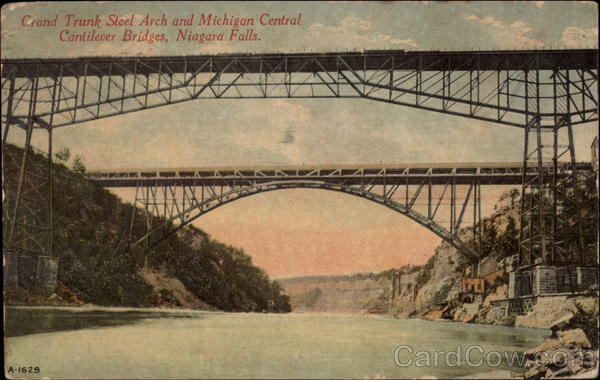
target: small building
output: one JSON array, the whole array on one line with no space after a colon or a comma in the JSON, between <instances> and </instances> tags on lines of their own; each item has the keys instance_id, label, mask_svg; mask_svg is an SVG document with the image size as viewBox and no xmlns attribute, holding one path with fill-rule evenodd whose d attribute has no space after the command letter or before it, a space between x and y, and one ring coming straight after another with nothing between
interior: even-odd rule
<instances>
[{"instance_id":1,"label":"small building","mask_svg":"<svg viewBox=\"0 0 600 380\"><path fill-rule=\"evenodd\" d=\"M471 268L467 268L465 271L465 277L462 282L461 291L459 296L462 302L480 303L488 292L493 288L495 282L499 279L503 279L506 275L506 266L504 261L498 261L494 256L489 256L482 259Z\"/></svg>"},{"instance_id":2,"label":"small building","mask_svg":"<svg viewBox=\"0 0 600 380\"><path fill-rule=\"evenodd\" d=\"M486 283L484 279L480 278L464 278L462 282L461 293L461 297L464 301L464 298L473 299L475 295L483 295L489 287Z\"/></svg>"},{"instance_id":3,"label":"small building","mask_svg":"<svg viewBox=\"0 0 600 380\"><path fill-rule=\"evenodd\" d=\"M17 287L46 289L51 291L55 290L57 286L58 258L50 256L29 254L14 250L9 250L3 249L3 258L5 264L3 270L3 281L4 287Z\"/></svg>"},{"instance_id":4,"label":"small building","mask_svg":"<svg viewBox=\"0 0 600 380\"><path fill-rule=\"evenodd\" d=\"M462 282L461 291L459 294L459 298L462 303L470 303L483 302L483 299L488 287L487 287L484 279L478 278L464 278Z\"/></svg>"},{"instance_id":5,"label":"small building","mask_svg":"<svg viewBox=\"0 0 600 380\"><path fill-rule=\"evenodd\" d=\"M463 278L462 288L463 292L482 293L486 292L485 291L486 286L484 279L478 278L465 278L464 280Z\"/></svg>"}]
</instances>

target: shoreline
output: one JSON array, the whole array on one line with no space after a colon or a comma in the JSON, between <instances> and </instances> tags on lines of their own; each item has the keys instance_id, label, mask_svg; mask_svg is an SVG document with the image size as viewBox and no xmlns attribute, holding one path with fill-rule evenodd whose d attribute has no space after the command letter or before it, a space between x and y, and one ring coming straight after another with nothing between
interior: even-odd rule
<instances>
[{"instance_id":1,"label":"shoreline","mask_svg":"<svg viewBox=\"0 0 600 380\"><path fill-rule=\"evenodd\" d=\"M216 310L195 309L179 307L147 307L125 306L106 306L93 304L89 303L85 304L77 304L73 303L67 304L42 304L4 303L4 307L21 308L50 308L76 310L84 311L88 310L109 309L116 312L123 311L150 311L173 312L197 312L216 313L239 314L265 314L280 315L284 314L311 315L349 316L376 319L405 320L416 320L434 322L454 323L508 327L519 328L527 328L541 330L549 330L549 328L539 327L520 327L512 325L498 325L490 323L484 323L473 321L467 322L450 319L443 319L425 318L422 316L417 317L401 316L396 316L389 314L362 313L356 312L336 312L314 311L293 311L286 313L282 313L266 312L262 313L258 312L243 312Z\"/></svg>"}]
</instances>

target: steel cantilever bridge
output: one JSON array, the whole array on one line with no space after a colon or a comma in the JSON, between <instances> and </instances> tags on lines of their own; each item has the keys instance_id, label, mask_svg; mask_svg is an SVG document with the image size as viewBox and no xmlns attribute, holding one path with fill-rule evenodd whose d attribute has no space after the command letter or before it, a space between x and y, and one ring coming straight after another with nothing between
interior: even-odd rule
<instances>
[{"instance_id":1,"label":"steel cantilever bridge","mask_svg":"<svg viewBox=\"0 0 600 380\"><path fill-rule=\"evenodd\" d=\"M573 140L573 126L598 120L598 51L590 49L565 50L485 51L410 51L392 50L334 53L270 54L233 54L206 56L135 57L98 57L90 58L2 60L2 124L4 145L11 128L16 127L26 130L25 149L21 157L3 157L15 161L21 169L13 186L5 186L9 206L4 216L6 224L4 243L14 249L52 255L52 209L50 172L46 178L34 172L30 149L31 136L34 130L46 130L49 136L48 159L52 159L52 128L198 99L286 98L360 98L523 128L523 157L517 173L523 194L521 201L519 258L521 267L542 263L558 265L583 264L593 259L585 252L590 240L582 231L581 177L588 171L576 162ZM446 174L445 185L450 187L450 222L447 228L438 229L432 202L428 202L428 212L411 215L413 204L423 192L434 193L428 179L414 180L408 173L392 178L386 168L333 168L311 169L330 178L344 172L356 178L334 183L324 180L322 187L372 198L409 216L432 229L456 246L469 258L476 257L472 248L460 241L458 233L469 199L479 199L480 174L472 174L461 204L457 206L455 181L462 178L457 172ZM207 198L185 196L187 183L163 182L151 177L156 185L150 185L141 178L107 178L96 172L96 178L106 184L125 183L138 188L138 199L147 205L158 203L156 195L139 196L140 187L145 187L146 194L155 193L159 187L178 188L185 205L163 198L162 203L180 207L178 214L164 215L185 222L187 213L208 211ZM211 192L214 201L224 202L227 198L222 194L249 195L250 188L263 191L270 188L255 175L250 179L233 171L222 184L230 191L217 194L214 186L203 182L199 188ZM385 204L400 185L405 180L405 203ZM295 178L289 187L315 187L315 179ZM285 170L276 169L268 180L286 182ZM369 170L384 170L371 178ZM383 190L374 193L369 186L377 186ZM480 219L476 210L474 220Z\"/></svg>"}]
</instances>

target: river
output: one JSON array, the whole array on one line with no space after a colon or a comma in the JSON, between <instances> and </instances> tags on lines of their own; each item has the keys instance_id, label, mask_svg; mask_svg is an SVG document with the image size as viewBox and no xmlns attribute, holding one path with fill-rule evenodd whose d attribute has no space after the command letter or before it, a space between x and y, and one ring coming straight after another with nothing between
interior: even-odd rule
<instances>
[{"instance_id":1,"label":"river","mask_svg":"<svg viewBox=\"0 0 600 380\"><path fill-rule=\"evenodd\" d=\"M33 373L19 374L12 377L36 378L295 378L412 378L426 375L447 378L504 369L518 370L518 365L506 363L506 354L523 351L538 344L549 334L548 330L417 320L400 320L376 317L324 314L257 314L145 309L108 308L9 307L6 311L5 370L32 366ZM497 367L498 357L505 358ZM434 364L435 354L439 360Z\"/></svg>"}]
</instances>

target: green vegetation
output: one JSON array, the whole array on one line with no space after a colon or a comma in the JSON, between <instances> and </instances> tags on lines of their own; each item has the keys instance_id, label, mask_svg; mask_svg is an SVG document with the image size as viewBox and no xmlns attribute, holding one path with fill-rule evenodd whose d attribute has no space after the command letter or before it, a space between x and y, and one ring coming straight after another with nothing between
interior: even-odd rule
<instances>
[{"instance_id":1,"label":"green vegetation","mask_svg":"<svg viewBox=\"0 0 600 380\"><path fill-rule=\"evenodd\" d=\"M181 304L177 298L176 298L170 290L165 289L161 289L159 293L160 299L177 306L181 306Z\"/></svg>"},{"instance_id":2,"label":"green vegetation","mask_svg":"<svg viewBox=\"0 0 600 380\"><path fill-rule=\"evenodd\" d=\"M498 245L494 252L497 258L500 259L510 256L518 252L518 245L519 233L515 219L511 216L508 216L508 221L505 230L499 237L498 241Z\"/></svg>"},{"instance_id":3,"label":"green vegetation","mask_svg":"<svg viewBox=\"0 0 600 380\"><path fill-rule=\"evenodd\" d=\"M436 249L436 253L429 258L426 264L422 266L420 271L416 279L416 283L419 288L423 286L424 284L428 282L432 275L432 273L435 261L438 254L437 250Z\"/></svg>"},{"instance_id":4,"label":"green vegetation","mask_svg":"<svg viewBox=\"0 0 600 380\"><path fill-rule=\"evenodd\" d=\"M503 231L499 231L498 227L500 222L497 220L492 218L484 221L481 241L483 257L492 256L499 260L514 255L518 252L518 243L519 233L516 220L512 215L506 214L506 223ZM472 241L471 244L475 245Z\"/></svg>"},{"instance_id":5,"label":"green vegetation","mask_svg":"<svg viewBox=\"0 0 600 380\"><path fill-rule=\"evenodd\" d=\"M148 265L152 267L164 267L170 275L178 278L187 288L205 302L220 309L230 311L285 312L291 311L288 297L282 294L282 287L275 281L271 282L263 270L252 265L251 257L245 254L243 250L232 247L211 239L195 227L189 227L179 235L179 239L169 239L163 247L151 250L148 256ZM199 242L199 249L190 249L190 242Z\"/></svg>"},{"instance_id":6,"label":"green vegetation","mask_svg":"<svg viewBox=\"0 0 600 380\"><path fill-rule=\"evenodd\" d=\"M240 249L220 243L195 227L185 227L147 252L140 246L127 250L124 239L129 231L134 212L133 237L142 237L146 229L141 210L135 209L84 176L85 168L82 161L75 158L74 167L78 174L70 170L62 163L53 164L54 188L54 253L60 258L58 280L75 292L81 301L100 305L145 307L152 305L152 288L142 277L139 272L145 265L166 271L169 275L176 277L203 302L225 311L290 312L289 298L282 293L282 288L277 282L271 281L264 271L252 265L252 259ZM7 178L17 178L17 168L8 166ZM71 152L61 152L61 162L67 162ZM6 147L19 156L22 150L13 146ZM174 302L172 294L165 293L160 296ZM155 226L161 222L156 218L152 222Z\"/></svg>"},{"instance_id":7,"label":"green vegetation","mask_svg":"<svg viewBox=\"0 0 600 380\"><path fill-rule=\"evenodd\" d=\"M69 160L71 156L71 153L69 149L67 148L63 148L56 152L55 155L55 159L59 162L63 163L67 163Z\"/></svg>"},{"instance_id":8,"label":"green vegetation","mask_svg":"<svg viewBox=\"0 0 600 380\"><path fill-rule=\"evenodd\" d=\"M74 172L82 174L86 172L86 168L84 164L82 156L76 155L73 161L73 170Z\"/></svg>"},{"instance_id":9,"label":"green vegetation","mask_svg":"<svg viewBox=\"0 0 600 380\"><path fill-rule=\"evenodd\" d=\"M6 304L15 305L36 305L59 306L69 306L70 304L68 301L62 300L57 297L53 299L49 298L52 295L47 290L39 289L29 289L27 290L20 287L15 288L6 288L4 292L4 299Z\"/></svg>"}]
</instances>

